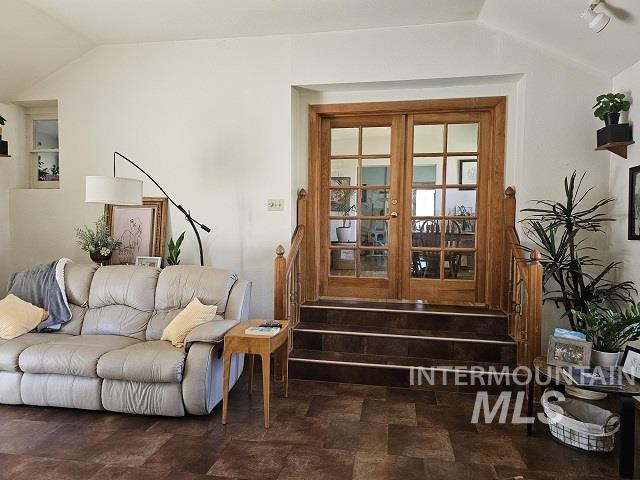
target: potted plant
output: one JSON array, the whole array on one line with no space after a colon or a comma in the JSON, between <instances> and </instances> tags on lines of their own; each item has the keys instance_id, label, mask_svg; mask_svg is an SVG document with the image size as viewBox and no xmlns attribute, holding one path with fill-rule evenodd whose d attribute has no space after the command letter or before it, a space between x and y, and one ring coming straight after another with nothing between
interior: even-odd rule
<instances>
[{"instance_id":1,"label":"potted plant","mask_svg":"<svg viewBox=\"0 0 640 480\"><path fill-rule=\"evenodd\" d=\"M626 97L625 93L609 93L596 96L596 104L592 107L594 110L594 116L604 121L606 125L618 124L621 111L628 111L630 107L631 103Z\"/></svg>"},{"instance_id":2,"label":"potted plant","mask_svg":"<svg viewBox=\"0 0 640 480\"><path fill-rule=\"evenodd\" d=\"M168 248L169 254L166 260L166 265L179 265L180 263L179 257L181 252L180 248L185 236L186 232L182 232L175 243L172 237L168 244Z\"/></svg>"},{"instance_id":3,"label":"potted plant","mask_svg":"<svg viewBox=\"0 0 640 480\"><path fill-rule=\"evenodd\" d=\"M356 207L355 203L352 205L352 200L357 190L341 190L339 198L335 201L334 205L335 211L340 211L344 217L348 217L350 214ZM351 226L351 220L345 218L341 227L336 227L336 235L339 243L349 243L349 234Z\"/></svg>"},{"instance_id":4,"label":"potted plant","mask_svg":"<svg viewBox=\"0 0 640 480\"><path fill-rule=\"evenodd\" d=\"M625 347L626 343L640 339L640 304L632 304L626 311L618 312L611 310L601 310L597 305L590 303L586 312L574 311L578 324L578 328L586 334L588 340L592 342L592 352L591 361L593 366L609 367L618 365L621 353Z\"/></svg>"},{"instance_id":5,"label":"potted plant","mask_svg":"<svg viewBox=\"0 0 640 480\"><path fill-rule=\"evenodd\" d=\"M114 251L121 248L122 242L115 239L110 235L107 227L105 217L101 216L95 224L95 231L85 225L83 228L76 228L76 235L78 244L82 250L88 251L91 259L95 262L101 264L109 261Z\"/></svg>"},{"instance_id":6,"label":"potted plant","mask_svg":"<svg viewBox=\"0 0 640 480\"><path fill-rule=\"evenodd\" d=\"M564 309L563 317L567 316L573 331L578 329L573 311L587 313L589 304L595 304L601 310L632 302L632 293L637 293L633 283L629 281L617 282L608 278L620 262L604 263L590 255L596 249L588 245L586 236L596 233L604 233L603 225L614 220L605 216L607 206L615 199L611 198L600 199L585 205L592 188L585 190L581 189L585 174L577 182L577 175L574 171L570 178L565 178L565 201L536 200L537 207L521 210L531 214L523 220L525 234L541 252L542 258L545 299Z\"/></svg>"},{"instance_id":7,"label":"potted plant","mask_svg":"<svg viewBox=\"0 0 640 480\"><path fill-rule=\"evenodd\" d=\"M6 122L6 119L0 115L0 136L1 138L2 130L2 126L4 126Z\"/></svg>"}]
</instances>

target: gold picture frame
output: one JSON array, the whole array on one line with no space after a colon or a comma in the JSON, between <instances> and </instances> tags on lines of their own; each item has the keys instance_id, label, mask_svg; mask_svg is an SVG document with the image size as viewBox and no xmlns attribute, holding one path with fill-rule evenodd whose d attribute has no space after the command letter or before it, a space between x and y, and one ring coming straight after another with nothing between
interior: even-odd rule
<instances>
[{"instance_id":1,"label":"gold picture frame","mask_svg":"<svg viewBox=\"0 0 640 480\"><path fill-rule=\"evenodd\" d=\"M107 204L104 212L106 224L110 235L124 243L120 250L115 251L111 259L110 264L129 264L134 265L137 257L164 257L164 253L166 241L166 228L168 209L168 199L164 197L144 197L142 206L127 206Z\"/></svg>"}]
</instances>

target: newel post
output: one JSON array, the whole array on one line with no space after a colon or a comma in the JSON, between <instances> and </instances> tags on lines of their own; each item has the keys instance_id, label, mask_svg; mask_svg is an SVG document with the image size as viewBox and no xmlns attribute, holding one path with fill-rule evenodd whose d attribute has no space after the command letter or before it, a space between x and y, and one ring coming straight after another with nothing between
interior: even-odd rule
<instances>
[{"instance_id":1,"label":"newel post","mask_svg":"<svg viewBox=\"0 0 640 480\"><path fill-rule=\"evenodd\" d=\"M512 251L513 247L509 238L509 230L515 230L516 206L515 190L513 186L508 186L504 193L503 208L503 229L502 234L503 256L501 288L502 295L501 299L502 303L502 309L510 312L512 307L511 301L513 284L512 280Z\"/></svg>"},{"instance_id":2,"label":"newel post","mask_svg":"<svg viewBox=\"0 0 640 480\"><path fill-rule=\"evenodd\" d=\"M274 261L274 319L284 319L285 313L286 279L286 259L284 256L285 250L283 246L279 245L276 249L276 257Z\"/></svg>"},{"instance_id":3,"label":"newel post","mask_svg":"<svg viewBox=\"0 0 640 480\"><path fill-rule=\"evenodd\" d=\"M535 358L541 354L541 328L542 316L543 294L543 266L541 262L542 255L537 249L530 252L529 276L529 285L530 289L528 306L529 310L528 315L528 320L529 326L528 330L530 353L529 363L531 364Z\"/></svg>"}]
</instances>

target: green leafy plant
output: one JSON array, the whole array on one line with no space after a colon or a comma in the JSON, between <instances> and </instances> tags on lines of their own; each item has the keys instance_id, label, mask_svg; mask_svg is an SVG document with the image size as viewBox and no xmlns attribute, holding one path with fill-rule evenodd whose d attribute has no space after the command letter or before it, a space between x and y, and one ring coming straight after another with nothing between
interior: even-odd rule
<instances>
[{"instance_id":1,"label":"green leafy plant","mask_svg":"<svg viewBox=\"0 0 640 480\"><path fill-rule=\"evenodd\" d=\"M104 215L95 222L95 231L86 226L80 228L76 228L76 232L77 242L81 249L92 253L97 252L103 256L108 256L114 251L122 248L122 242L115 239L109 234Z\"/></svg>"},{"instance_id":2,"label":"green leafy plant","mask_svg":"<svg viewBox=\"0 0 640 480\"><path fill-rule=\"evenodd\" d=\"M593 188L582 190L585 173L578 182L575 170L571 176L564 179L565 198L563 202L548 200L535 200L536 208L528 208L521 211L531 214L523 220L525 234L541 252L544 276L545 301L551 301L558 307L562 306L573 330L578 327L575 321L575 311L587 313L589 304L595 304L599 309L616 308L618 303L632 303L632 294L637 292L633 283L629 281L617 282L607 278L621 262L604 263L589 255L597 249L587 244L587 234L604 233L603 225L614 220L605 216L606 206L615 199L607 198L585 205L586 200Z\"/></svg>"},{"instance_id":3,"label":"green leafy plant","mask_svg":"<svg viewBox=\"0 0 640 480\"><path fill-rule=\"evenodd\" d=\"M6 119L0 115L0 126L4 126L6 123Z\"/></svg>"},{"instance_id":4,"label":"green leafy plant","mask_svg":"<svg viewBox=\"0 0 640 480\"><path fill-rule=\"evenodd\" d=\"M632 103L624 97L626 97L624 93L606 93L608 94L603 94L596 97L596 104L592 107L594 110L594 116L602 120L604 120L606 116L612 113L618 113L622 111L628 111Z\"/></svg>"},{"instance_id":5,"label":"green leafy plant","mask_svg":"<svg viewBox=\"0 0 640 480\"><path fill-rule=\"evenodd\" d=\"M622 351L626 343L640 339L640 304L632 304L626 311L620 312L609 310L601 310L596 304L588 303L586 312L578 311L573 312L576 318L579 328L587 335L587 339L593 343L593 349L604 352L615 353Z\"/></svg>"},{"instance_id":6,"label":"green leafy plant","mask_svg":"<svg viewBox=\"0 0 640 480\"><path fill-rule=\"evenodd\" d=\"M182 232L178 239L174 242L173 238L170 238L168 245L169 254L167 258L167 265L176 265L180 264L179 256L181 252L180 248L185 236L186 232Z\"/></svg>"}]
</instances>

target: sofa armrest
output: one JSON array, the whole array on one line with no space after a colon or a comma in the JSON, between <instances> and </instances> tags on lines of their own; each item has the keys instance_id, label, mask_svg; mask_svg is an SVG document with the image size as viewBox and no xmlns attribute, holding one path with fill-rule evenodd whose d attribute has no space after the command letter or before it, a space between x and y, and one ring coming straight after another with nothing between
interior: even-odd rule
<instances>
[{"instance_id":1,"label":"sofa armrest","mask_svg":"<svg viewBox=\"0 0 640 480\"><path fill-rule=\"evenodd\" d=\"M238 320L214 320L205 323L197 327L189 333L185 340L185 350L189 349L190 344L198 342L214 344L215 343L222 342L226 333L235 326L240 323Z\"/></svg>"},{"instance_id":2,"label":"sofa armrest","mask_svg":"<svg viewBox=\"0 0 640 480\"><path fill-rule=\"evenodd\" d=\"M251 289L252 285L250 281L242 280L238 280L234 284L230 292L224 317L228 319L235 319L241 322L248 320L251 301Z\"/></svg>"}]
</instances>

